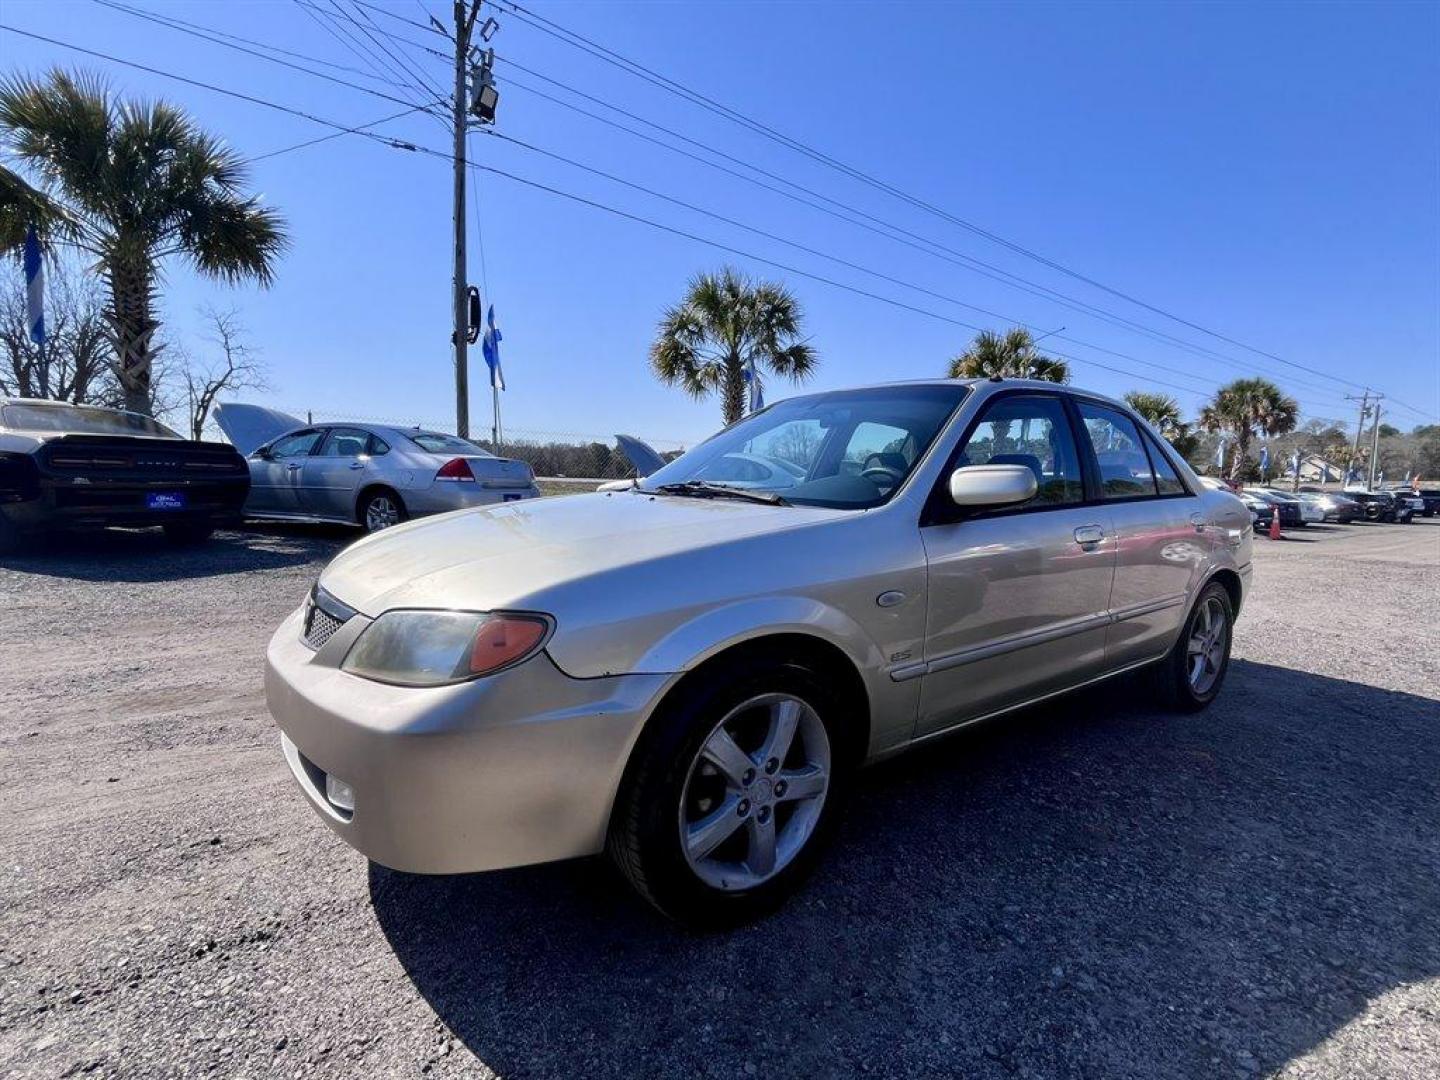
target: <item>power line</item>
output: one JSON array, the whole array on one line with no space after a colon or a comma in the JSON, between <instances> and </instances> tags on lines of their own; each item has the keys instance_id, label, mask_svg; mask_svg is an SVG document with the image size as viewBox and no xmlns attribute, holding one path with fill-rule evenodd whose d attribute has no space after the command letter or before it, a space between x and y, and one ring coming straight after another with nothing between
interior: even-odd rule
<instances>
[{"instance_id":1,"label":"power line","mask_svg":"<svg viewBox=\"0 0 1440 1080\"><path fill-rule=\"evenodd\" d=\"M848 268L939 300L972 310L987 316L1034 330L1034 326L1015 316L996 312L813 247L735 219L578 161L558 153L498 132L489 132L491 136L658 199ZM1171 368L1077 338L1055 335L1059 339L1124 360L1165 371Z\"/></svg>"},{"instance_id":2,"label":"power line","mask_svg":"<svg viewBox=\"0 0 1440 1080\"><path fill-rule=\"evenodd\" d=\"M284 67L394 103L413 107L415 103L333 75L327 74L281 58L269 55L230 41L223 40L224 36L196 24L181 24L176 20L107 0L91 0L97 4L168 28ZM326 61L287 51L286 55L295 56L325 65ZM270 47L257 42L246 42L262 48Z\"/></svg>"},{"instance_id":3,"label":"power line","mask_svg":"<svg viewBox=\"0 0 1440 1080\"><path fill-rule=\"evenodd\" d=\"M474 164L472 168L503 177L519 184L750 260L898 308L977 332L981 327L952 317L757 254L523 177L494 166ZM81 53L299 117L335 129L337 133L359 135L389 147L423 154L449 162L450 156L429 147L383 137L359 127L347 126L287 105L191 78L5 24L0 24L0 29ZM1089 359L1058 353L1061 357L1102 370L1188 393L1210 393L1210 388L1202 390L1166 381Z\"/></svg>"},{"instance_id":4,"label":"power line","mask_svg":"<svg viewBox=\"0 0 1440 1080\"><path fill-rule=\"evenodd\" d=\"M733 155L524 66L510 58L496 56L511 66L575 95L805 194L798 195L670 144L509 77L506 83L530 94L675 153L880 236L995 281L1113 325L1128 328L1147 337L1223 363L1241 372L1253 372L1257 366L1149 327L969 255L825 195ZM1332 393L1331 387L1305 383L1286 372L1291 381L1321 393ZM824 206L817 199L832 205Z\"/></svg>"},{"instance_id":5,"label":"power line","mask_svg":"<svg viewBox=\"0 0 1440 1080\"><path fill-rule=\"evenodd\" d=\"M191 22L172 15L164 15L109 0L91 0L93 2L115 10L173 28L185 27L198 32L216 36L272 52L358 75L364 78L375 79L373 74L355 67L296 52L263 42L230 33L215 27Z\"/></svg>"},{"instance_id":6,"label":"power line","mask_svg":"<svg viewBox=\"0 0 1440 1080\"><path fill-rule=\"evenodd\" d=\"M1044 286L1040 286L1036 283L1026 282L1022 279L1017 279L1014 281L1006 281L1005 278L1014 278L1009 272L974 259L959 252L954 252L953 249L944 249L949 250L960 259L965 261L958 262L958 265L977 273L999 280L1003 283L1012 285L1035 295L1039 295L1043 298L1069 306L1079 305L1078 309L1086 311L1095 316L1107 322L1118 321L1125 325L1129 325L1143 333L1150 334L1162 340L1169 340L1182 347L1191 349L1192 351L1203 352L1230 365L1245 371L1245 366L1231 359L1215 353L1211 350L1202 350L1185 342L1167 335L1156 332L1118 317L1112 320L1107 313L1100 309L1096 309L1082 301L1076 301L1072 298L1063 297L1063 294L1058 294ZM173 19L167 16L160 16L137 9L124 4L114 2L114 0L93 0L98 4L166 27L184 33L221 45L225 47L234 49L238 51L288 67L316 77L322 78L328 81L335 82L341 85L393 101L399 101L400 99L393 98L388 95L384 95L365 87L360 86L354 83L318 72L312 70L295 64L256 52L251 49L238 45L232 44L222 40L218 40L214 35L222 37L234 37L212 27L209 27L194 23L188 23L183 20ZM558 87L567 91L596 102L622 114L633 118L640 122L645 123L672 136L683 140L740 164L752 169L756 169L756 167L750 164L707 145L682 134L671 130L660 125L654 123L627 111L619 108L567 85L538 72L531 71L513 60L508 60L510 64L518 69L542 79ZM790 184L798 189L814 196L825 200L835 205L843 207L851 212L861 214L880 225L888 229L895 229L905 235L932 245L934 242L912 233L908 233L896 226L880 221L880 219L864 215L864 211L859 211L852 207L845 207L845 205L827 197L817 192L813 192L806 188L794 184L782 177L758 169L756 170L781 182ZM1065 340L1082 347L1091 348L1140 363L1147 366L1159 366L1135 357L1128 356L1128 354L1122 353L1086 342L1080 339L1070 336L1060 335L1058 340ZM247 44L254 45L259 48L268 48L277 51L283 52L287 55L309 60L315 63L329 64L328 62L316 57L311 57L288 50L282 50L263 42L259 42L252 39L237 38L237 40L243 41ZM335 34L334 30L319 21L321 20L316 18L316 14L325 16L330 23L334 23L334 19L326 12L303 0L296 0L297 4L308 10L307 14L314 12L311 16L314 20L330 33ZM650 139L647 140L678 153L682 153L686 156L716 168L719 168L732 175L741 176L729 169L725 169L714 162L710 162L703 158L687 153L658 140ZM557 104L572 108L576 108L568 103L540 92L517 82L516 84L519 88L538 95ZM597 116L582 109L576 110L601 122L609 123L638 137L645 138L649 138L622 125L615 125L613 121L607 121L605 118ZM800 199L801 202L821 210L834 216L840 217L840 219L850 221L851 219L831 211L824 207L812 203L808 200ZM350 22L364 32L374 41L373 35L371 35L352 18L342 11L339 13ZM927 254L937 257L943 258L943 257L925 247L921 247L914 243L908 243L907 245L915 248ZM871 228L870 231L902 243L907 243L898 236L891 236L886 232L882 232L877 229ZM298 149L325 140L311 140L288 149ZM767 184L762 184L761 186L786 196L795 198L785 191L780 191ZM977 308L973 305L965 305L998 318L1005 318L1005 316L996 315L990 312L986 312L985 309ZM347 42L337 36L337 40L341 40L342 43L353 52L355 51ZM431 86L427 88L438 97L441 95ZM852 221L853 224L861 225L863 227L870 228L859 221ZM570 164L580 167L585 167L576 162L571 161ZM740 176L749 181L759 183L752 178ZM384 47L383 43L375 42L382 50ZM374 25L375 25L368 15L363 16ZM421 93L425 92L426 87L421 86ZM947 259L944 261L956 262L956 259ZM347 31L347 35L354 39L353 35ZM1004 275L1002 278L997 278L996 274ZM389 85L399 85L392 82L388 82ZM992 271L995 273L986 273L986 270ZM334 0L329 1L334 7ZM1035 287L1026 289L1027 285ZM531 149L539 150L539 148L531 147ZM1302 381L1299 385L1303 386L1305 385ZM979 265L970 265L972 262ZM363 47L365 43L359 42ZM351 0L353 4L357 0ZM368 75L364 77L376 77ZM380 81L388 81L383 78ZM333 138L333 135L325 138ZM959 301L952 301L958 303L963 303ZM942 250L944 245L936 245L942 247ZM1319 387L1312 388L1319 390ZM339 29L344 29L344 27L339 27ZM360 59L365 59L362 55ZM1297 380L1292 378L1292 382ZM426 50L432 52L435 50ZM287 151L278 151L278 153ZM389 49L385 51L389 53ZM392 71L396 70L392 67Z\"/></svg>"},{"instance_id":7,"label":"power line","mask_svg":"<svg viewBox=\"0 0 1440 1080\"><path fill-rule=\"evenodd\" d=\"M844 174L1050 268L1206 335L1293 368L1360 389L1360 384L1325 371L1292 361L1194 322L1092 278L863 172L743 114L520 5L513 0L497 0L522 22L626 72Z\"/></svg>"},{"instance_id":8,"label":"power line","mask_svg":"<svg viewBox=\"0 0 1440 1080\"><path fill-rule=\"evenodd\" d=\"M320 117L306 111L249 94L184 76L27 30L0 23L0 29L86 55L258 105L304 119L334 129L341 134L356 134L393 148L434 155L448 160L448 156L427 147L379 135L364 129L365 125L353 127Z\"/></svg>"},{"instance_id":9,"label":"power line","mask_svg":"<svg viewBox=\"0 0 1440 1080\"><path fill-rule=\"evenodd\" d=\"M340 129L324 135L249 158L246 163L251 164L310 147L339 137L343 135L364 133L369 129L417 112L426 111L424 106L416 106L389 115L368 123Z\"/></svg>"},{"instance_id":10,"label":"power line","mask_svg":"<svg viewBox=\"0 0 1440 1080\"><path fill-rule=\"evenodd\" d=\"M341 7L336 0L328 0L329 5L342 17L353 26L381 51L389 61L386 66L399 75L403 81L408 81L420 91L423 96L427 92L442 100L445 96L428 80L426 75L392 50L366 26L360 23ZM378 28L371 17L362 9L357 9L370 26ZM389 36L381 32L381 36Z\"/></svg>"}]
</instances>

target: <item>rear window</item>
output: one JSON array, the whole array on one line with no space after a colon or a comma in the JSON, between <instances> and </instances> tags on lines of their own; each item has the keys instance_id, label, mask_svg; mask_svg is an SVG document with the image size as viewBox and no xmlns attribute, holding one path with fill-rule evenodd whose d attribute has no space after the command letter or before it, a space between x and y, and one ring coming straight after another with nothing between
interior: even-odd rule
<instances>
[{"instance_id":1,"label":"rear window","mask_svg":"<svg viewBox=\"0 0 1440 1080\"><path fill-rule=\"evenodd\" d=\"M428 453L487 457L492 455L478 446L466 440L446 434L429 432L406 432L407 438Z\"/></svg>"},{"instance_id":2,"label":"rear window","mask_svg":"<svg viewBox=\"0 0 1440 1080\"><path fill-rule=\"evenodd\" d=\"M183 438L172 430L151 418L136 413L85 406L11 404L0 407L0 426L15 430L42 431L89 434L132 435L177 439Z\"/></svg>"}]
</instances>

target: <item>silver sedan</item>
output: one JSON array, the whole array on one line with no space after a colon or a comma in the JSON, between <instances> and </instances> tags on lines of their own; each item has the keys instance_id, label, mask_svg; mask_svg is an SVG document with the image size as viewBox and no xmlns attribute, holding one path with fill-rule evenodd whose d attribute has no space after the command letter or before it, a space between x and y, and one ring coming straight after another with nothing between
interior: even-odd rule
<instances>
[{"instance_id":1,"label":"silver sedan","mask_svg":"<svg viewBox=\"0 0 1440 1080\"><path fill-rule=\"evenodd\" d=\"M478 871L608 851L639 892L666 915L700 926L745 920L779 903L816 863L858 766L1061 692L1145 666L1162 698L1184 711L1205 708L1220 691L1251 570L1250 514L1234 495L1206 488L1160 436L1123 404L1072 388L1022 381L939 381L816 394L782 401L736 424L628 489L527 502L403 526L357 542L325 568L310 598L276 632L267 651L266 692L294 778L326 824L361 852L387 866L425 874ZM714 480L714 464L750 455L786 462L800 473L775 490Z\"/></svg>"},{"instance_id":2,"label":"silver sedan","mask_svg":"<svg viewBox=\"0 0 1440 1080\"><path fill-rule=\"evenodd\" d=\"M303 425L292 418L253 406L221 405L216 412L217 422L247 458L251 477L250 493L245 505L245 516L257 518L358 523L371 533L412 518L540 496L528 463L500 458L463 439L429 430L362 423Z\"/></svg>"}]
</instances>

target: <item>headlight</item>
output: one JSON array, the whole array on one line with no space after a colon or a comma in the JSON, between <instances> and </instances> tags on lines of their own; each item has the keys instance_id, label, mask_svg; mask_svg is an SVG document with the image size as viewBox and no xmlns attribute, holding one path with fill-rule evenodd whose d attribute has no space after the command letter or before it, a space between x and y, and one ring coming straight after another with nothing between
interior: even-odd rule
<instances>
[{"instance_id":1,"label":"headlight","mask_svg":"<svg viewBox=\"0 0 1440 1080\"><path fill-rule=\"evenodd\" d=\"M428 610L397 610L384 613L364 630L343 661L341 670L380 682L419 687L445 685L491 674L529 658L541 648L553 625L549 618L542 615Z\"/></svg>"}]
</instances>

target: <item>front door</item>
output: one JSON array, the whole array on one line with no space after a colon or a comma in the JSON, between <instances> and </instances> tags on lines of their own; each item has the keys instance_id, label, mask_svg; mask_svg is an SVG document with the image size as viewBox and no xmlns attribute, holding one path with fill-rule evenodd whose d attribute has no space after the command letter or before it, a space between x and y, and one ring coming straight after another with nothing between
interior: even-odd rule
<instances>
[{"instance_id":1,"label":"front door","mask_svg":"<svg viewBox=\"0 0 1440 1080\"><path fill-rule=\"evenodd\" d=\"M321 517L350 521L355 521L357 492L370 460L367 450L370 437L369 432L356 428L336 427L328 430L318 449L304 463L301 486L301 500L308 513Z\"/></svg>"},{"instance_id":2,"label":"front door","mask_svg":"<svg viewBox=\"0 0 1440 1080\"><path fill-rule=\"evenodd\" d=\"M305 429L284 436L252 455L252 487L247 503L248 510L261 514L298 514L302 512L299 489L303 464L320 439L322 433L317 429Z\"/></svg>"},{"instance_id":3,"label":"front door","mask_svg":"<svg viewBox=\"0 0 1440 1080\"><path fill-rule=\"evenodd\" d=\"M968 432L940 480L946 485L951 469L964 465L1020 464L1035 472L1038 492L1030 502L995 511L966 513L940 497L932 499L921 531L929 569L929 609L918 735L929 734L1096 676L1103 670L1109 605L1116 558L1114 527L1105 507L1087 503L1077 440L1062 396L1039 390L996 395Z\"/></svg>"}]
</instances>

